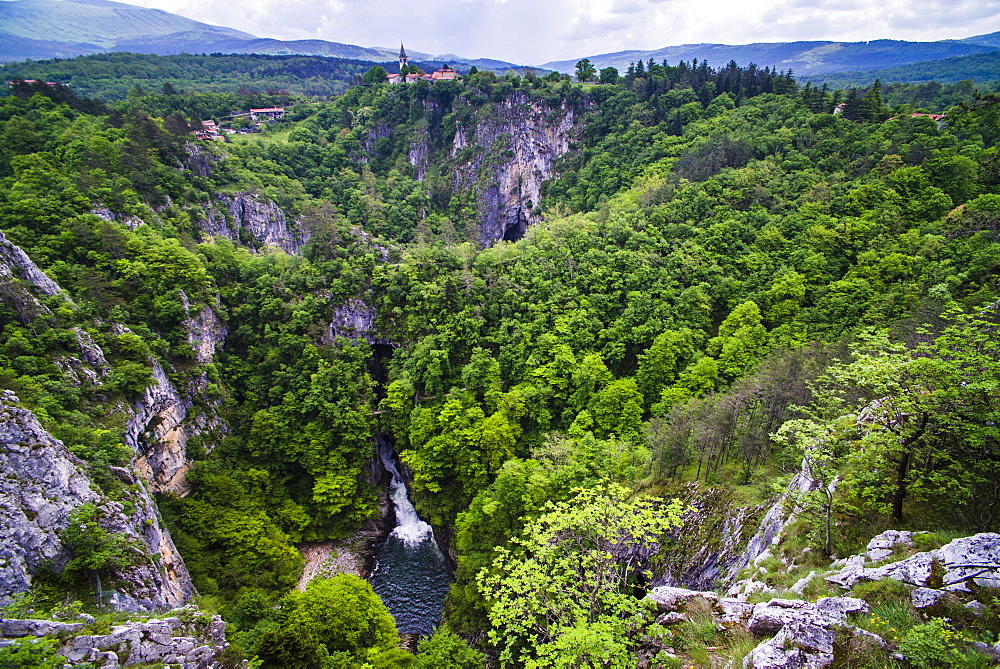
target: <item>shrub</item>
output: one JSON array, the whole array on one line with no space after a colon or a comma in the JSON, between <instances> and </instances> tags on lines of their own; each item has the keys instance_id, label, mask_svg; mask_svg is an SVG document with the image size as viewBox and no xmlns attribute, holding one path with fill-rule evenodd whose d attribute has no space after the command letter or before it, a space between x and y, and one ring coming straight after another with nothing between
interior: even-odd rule
<instances>
[{"instance_id":1,"label":"shrub","mask_svg":"<svg viewBox=\"0 0 1000 669\"><path fill-rule=\"evenodd\" d=\"M958 647L966 642L964 636L955 630L943 618L932 618L929 622L913 626L903 637L898 644L898 650L903 653L914 667L949 667L966 666L968 658Z\"/></svg>"}]
</instances>

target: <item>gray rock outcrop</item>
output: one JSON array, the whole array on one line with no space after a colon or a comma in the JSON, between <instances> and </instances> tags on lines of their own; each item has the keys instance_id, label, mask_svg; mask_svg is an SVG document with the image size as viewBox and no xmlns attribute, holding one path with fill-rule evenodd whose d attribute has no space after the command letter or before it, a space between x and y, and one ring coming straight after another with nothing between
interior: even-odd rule
<instances>
[{"instance_id":1,"label":"gray rock outcrop","mask_svg":"<svg viewBox=\"0 0 1000 669\"><path fill-rule=\"evenodd\" d=\"M854 634L867 637L881 644L881 639L847 623L847 614L868 611L868 606L863 600L847 597L824 597L813 603L800 600L778 599L755 605L747 625L751 632L761 635L776 634L773 638L762 643L744 658L743 667L758 669L779 669L803 667L827 667L834 662L834 642L838 628Z\"/></svg>"},{"instance_id":2,"label":"gray rock outcrop","mask_svg":"<svg viewBox=\"0 0 1000 669\"><path fill-rule=\"evenodd\" d=\"M38 316L50 313L49 309L40 302L38 297L50 297L62 293L60 287L37 266L20 247L12 243L0 231L0 299L12 309L22 323L28 323Z\"/></svg>"},{"instance_id":3,"label":"gray rock outcrop","mask_svg":"<svg viewBox=\"0 0 1000 669\"><path fill-rule=\"evenodd\" d=\"M969 591L969 583L974 582L981 587L1000 587L1000 533L983 533L957 539L936 550L921 552L899 561L880 566L871 566L867 555L854 556L834 563L835 571L825 576L826 580L847 589L859 581L875 581L890 578L915 587L931 586L934 577L935 564L940 565L940 589L947 591Z\"/></svg>"},{"instance_id":4,"label":"gray rock outcrop","mask_svg":"<svg viewBox=\"0 0 1000 669\"><path fill-rule=\"evenodd\" d=\"M205 305L196 313L192 314L191 305L187 296L183 291L179 291L181 296L185 312L185 317L183 324L187 331L187 340L195 354L195 360L202 365L213 362L217 350L223 345L228 334L228 329L210 306Z\"/></svg>"},{"instance_id":5,"label":"gray rock outcrop","mask_svg":"<svg viewBox=\"0 0 1000 669\"><path fill-rule=\"evenodd\" d=\"M698 591L675 587L665 586L660 586L652 589L648 596L656 605L659 612L674 612L687 606L692 599L701 598L713 606L719 598L715 592L707 591Z\"/></svg>"},{"instance_id":6,"label":"gray rock outcrop","mask_svg":"<svg viewBox=\"0 0 1000 669\"><path fill-rule=\"evenodd\" d=\"M155 505L142 485L133 481L122 490L120 500L111 500L95 489L80 460L42 427L33 413L17 406L18 400L9 390L0 392L0 524L5 530L0 536L0 604L9 602L12 595L29 589L34 574L44 566L60 571L71 560L71 554L60 538L60 533L68 525L70 513L79 506L90 503L100 510L102 527L131 541L144 553L131 566L115 573L111 581L115 590L111 603L120 609L133 611L172 608L185 603L194 592L188 572L167 531L161 526Z\"/></svg>"},{"instance_id":7,"label":"gray rock outcrop","mask_svg":"<svg viewBox=\"0 0 1000 669\"><path fill-rule=\"evenodd\" d=\"M194 405L190 397L182 397L158 362L151 359L153 383L145 389L142 397L134 403L124 434L124 444L133 449L135 455L133 465L136 471L149 482L154 491L186 495L190 488L184 477L192 465L187 452L188 442L193 435L215 428L224 431L224 426L216 416L200 416L195 420L189 420L189 413ZM207 383L207 378L195 379L196 386L201 382Z\"/></svg>"},{"instance_id":8,"label":"gray rock outcrop","mask_svg":"<svg viewBox=\"0 0 1000 669\"><path fill-rule=\"evenodd\" d=\"M58 636L61 641L57 651L72 665L87 664L105 669L136 665L178 665L186 669L212 669L219 666L220 656L228 645L225 636L225 624L218 615L210 616L192 606L172 612L175 616L126 623L112 627L108 634L79 634L85 623L67 623L45 620L0 620L0 637L13 638Z\"/></svg>"},{"instance_id":9,"label":"gray rock outcrop","mask_svg":"<svg viewBox=\"0 0 1000 669\"><path fill-rule=\"evenodd\" d=\"M284 212L274 202L264 199L256 193L242 192L244 193L216 193L214 206L207 207L204 216L197 223L203 239L207 240L214 237L221 237L232 241L237 244L247 242L256 247L271 246L292 254L296 253L306 239L300 232L291 230Z\"/></svg>"},{"instance_id":10,"label":"gray rock outcrop","mask_svg":"<svg viewBox=\"0 0 1000 669\"><path fill-rule=\"evenodd\" d=\"M782 627L775 637L757 646L743 661L743 668L766 669L821 668L831 665L834 660L834 643L836 636L834 631L822 625L802 620L793 620Z\"/></svg>"},{"instance_id":11,"label":"gray rock outcrop","mask_svg":"<svg viewBox=\"0 0 1000 669\"><path fill-rule=\"evenodd\" d=\"M490 116L477 119L474 130L459 127L454 137L451 153L455 158L468 146L479 149L468 162L457 169L456 188L475 190L479 208L480 244L488 246L502 239L519 239L529 225L537 223L541 218L537 206L541 199L541 184L551 176L554 162L568 151L574 123L574 110L565 105L555 109L534 102L524 93L516 91L495 106Z\"/></svg>"}]
</instances>

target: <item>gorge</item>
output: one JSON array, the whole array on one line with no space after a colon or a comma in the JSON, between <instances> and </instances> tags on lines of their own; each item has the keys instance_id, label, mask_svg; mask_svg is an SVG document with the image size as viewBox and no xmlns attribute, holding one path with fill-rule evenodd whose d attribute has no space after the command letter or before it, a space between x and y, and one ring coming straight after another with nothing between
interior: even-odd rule
<instances>
[{"instance_id":1,"label":"gorge","mask_svg":"<svg viewBox=\"0 0 1000 669\"><path fill-rule=\"evenodd\" d=\"M302 100L262 131L215 143L193 139L185 117L232 100L225 93L138 93L118 102L83 101L60 89L16 84L0 103L0 400L0 512L12 531L0 539L3 628L11 653L42 649L109 666L132 661L237 666L572 666L887 666L903 655L913 664L988 662L998 628L995 551L1000 464L994 431L999 419L997 103L981 95L949 108L942 125L878 89L840 93L797 85L791 74L730 66L646 64L601 83L483 72L452 82L354 86L333 100ZM332 560L303 579L302 548L364 541L382 516L391 517L368 582ZM100 607L93 587L98 577L116 610ZM809 631L810 648L788 646Z\"/></svg>"}]
</instances>

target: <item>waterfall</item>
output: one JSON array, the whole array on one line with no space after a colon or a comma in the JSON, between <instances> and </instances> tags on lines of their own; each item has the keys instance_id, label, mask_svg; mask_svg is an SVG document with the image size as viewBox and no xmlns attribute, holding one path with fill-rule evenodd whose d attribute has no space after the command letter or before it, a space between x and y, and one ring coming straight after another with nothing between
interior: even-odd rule
<instances>
[{"instance_id":1,"label":"waterfall","mask_svg":"<svg viewBox=\"0 0 1000 669\"><path fill-rule=\"evenodd\" d=\"M406 485L399 471L391 441L380 434L377 441L380 459L390 476L389 491L396 517L396 526L386 539L375 550L375 567L370 577L373 588L392 613L400 633L428 635L432 633L441 615L444 600L453 579L445 558L434 537L432 527L420 518L408 497Z\"/></svg>"},{"instance_id":2,"label":"waterfall","mask_svg":"<svg viewBox=\"0 0 1000 669\"><path fill-rule=\"evenodd\" d=\"M396 526L390 535L400 539L407 547L412 548L426 541L432 541L435 545L432 526L420 519L413 505L408 498L408 491L396 464L391 444L385 437L379 437L379 456L386 470L390 475L389 494L394 507L396 519Z\"/></svg>"}]
</instances>

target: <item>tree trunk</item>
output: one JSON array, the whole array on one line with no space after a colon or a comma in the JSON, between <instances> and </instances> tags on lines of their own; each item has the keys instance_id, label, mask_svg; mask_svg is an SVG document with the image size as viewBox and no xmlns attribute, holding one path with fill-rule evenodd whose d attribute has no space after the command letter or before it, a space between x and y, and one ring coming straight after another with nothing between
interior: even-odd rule
<instances>
[{"instance_id":1,"label":"tree trunk","mask_svg":"<svg viewBox=\"0 0 1000 669\"><path fill-rule=\"evenodd\" d=\"M907 490L907 476L912 454L912 446L920 439L926 428L928 420L928 413L922 413L916 432L900 441L903 448L896 471L896 489L892 499L892 516L895 521L901 521L903 516L903 504Z\"/></svg>"}]
</instances>

